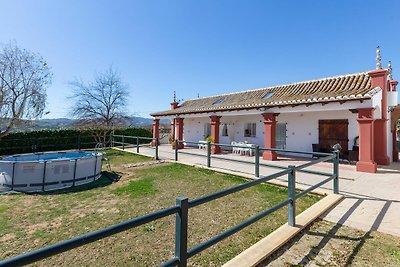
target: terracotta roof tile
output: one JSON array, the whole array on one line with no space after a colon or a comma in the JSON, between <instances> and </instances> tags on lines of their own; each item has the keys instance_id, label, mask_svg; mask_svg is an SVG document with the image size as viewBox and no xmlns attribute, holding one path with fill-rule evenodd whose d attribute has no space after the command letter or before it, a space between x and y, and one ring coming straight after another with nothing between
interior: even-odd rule
<instances>
[{"instance_id":1,"label":"terracotta roof tile","mask_svg":"<svg viewBox=\"0 0 400 267\"><path fill-rule=\"evenodd\" d=\"M184 114L223 111L272 107L277 106L283 106L296 104L319 103L335 101L344 101L358 99L367 99L377 92L371 86L370 77L366 71L361 73L351 74L289 84L226 94L200 98L188 100L184 102L176 109L153 113L152 116L163 116ZM267 92L274 92L270 98L262 99ZM224 100L219 103L214 103L220 99Z\"/></svg>"}]
</instances>

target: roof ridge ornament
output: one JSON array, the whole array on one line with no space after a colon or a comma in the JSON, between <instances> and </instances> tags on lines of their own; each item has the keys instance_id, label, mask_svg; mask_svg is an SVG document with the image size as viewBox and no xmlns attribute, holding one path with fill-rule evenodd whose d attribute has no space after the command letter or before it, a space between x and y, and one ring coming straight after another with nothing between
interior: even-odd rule
<instances>
[{"instance_id":1,"label":"roof ridge ornament","mask_svg":"<svg viewBox=\"0 0 400 267\"><path fill-rule=\"evenodd\" d=\"M382 69L381 61L380 46L377 46L376 53L376 69Z\"/></svg>"},{"instance_id":2,"label":"roof ridge ornament","mask_svg":"<svg viewBox=\"0 0 400 267\"><path fill-rule=\"evenodd\" d=\"M392 72L392 68L391 61L389 61L388 66L388 77L387 75L388 79L389 80L393 80Z\"/></svg>"},{"instance_id":3,"label":"roof ridge ornament","mask_svg":"<svg viewBox=\"0 0 400 267\"><path fill-rule=\"evenodd\" d=\"M173 98L173 102L177 102L176 99L176 92L174 89Z\"/></svg>"}]
</instances>

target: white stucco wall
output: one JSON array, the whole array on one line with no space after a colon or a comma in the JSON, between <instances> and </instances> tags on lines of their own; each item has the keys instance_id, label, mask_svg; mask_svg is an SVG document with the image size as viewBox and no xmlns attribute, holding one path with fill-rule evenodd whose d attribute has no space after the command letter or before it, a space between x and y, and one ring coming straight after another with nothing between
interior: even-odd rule
<instances>
[{"instance_id":1,"label":"white stucco wall","mask_svg":"<svg viewBox=\"0 0 400 267\"><path fill-rule=\"evenodd\" d=\"M286 113L280 113L277 117L278 123L286 123L287 131L286 148L290 150L306 151L311 152L313 143L318 143L318 121L322 119L348 119L349 123L348 128L348 137L349 139L348 148L352 150L354 139L358 134L357 114L352 113L347 110L338 110L336 111L329 111ZM244 141L262 146L264 145L264 127L262 114L256 115L226 116L221 118L220 137L220 143L229 143L232 141ZM204 140L204 124L211 122L209 117L196 118L186 118L184 121L184 140L195 141ZM244 130L247 123L256 123L256 137L244 137ZM222 137L222 123L228 123L228 137Z\"/></svg>"},{"instance_id":2,"label":"white stucco wall","mask_svg":"<svg viewBox=\"0 0 400 267\"><path fill-rule=\"evenodd\" d=\"M204 117L202 118L185 118L184 121L184 128L183 126L184 137L183 135L184 140L189 141L197 142L205 139L204 130L204 124L209 123L210 123L210 118L208 117Z\"/></svg>"},{"instance_id":3,"label":"white stucco wall","mask_svg":"<svg viewBox=\"0 0 400 267\"><path fill-rule=\"evenodd\" d=\"M312 152L312 144L319 142L319 120L348 119L349 123L348 128L348 149L352 149L355 137L358 136L358 129L357 114L354 114L347 110L339 110L337 111L304 112L302 112L291 114L280 114L277 118L278 122L287 122L287 134L286 147L291 150L306 151Z\"/></svg>"}]
</instances>

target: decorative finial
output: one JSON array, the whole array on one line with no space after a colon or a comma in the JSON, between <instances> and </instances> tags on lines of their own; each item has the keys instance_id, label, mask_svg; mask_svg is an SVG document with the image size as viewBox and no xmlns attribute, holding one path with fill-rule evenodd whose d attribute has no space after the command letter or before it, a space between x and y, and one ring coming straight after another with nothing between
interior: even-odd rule
<instances>
[{"instance_id":1,"label":"decorative finial","mask_svg":"<svg viewBox=\"0 0 400 267\"><path fill-rule=\"evenodd\" d=\"M200 98L199 92L197 95L197 98Z\"/></svg>"},{"instance_id":2,"label":"decorative finial","mask_svg":"<svg viewBox=\"0 0 400 267\"><path fill-rule=\"evenodd\" d=\"M174 89L173 102L177 102L176 99L176 91Z\"/></svg>"},{"instance_id":3,"label":"decorative finial","mask_svg":"<svg viewBox=\"0 0 400 267\"><path fill-rule=\"evenodd\" d=\"M381 69L382 67L381 62L380 47L378 46L376 50L376 69Z\"/></svg>"},{"instance_id":4,"label":"decorative finial","mask_svg":"<svg viewBox=\"0 0 400 267\"><path fill-rule=\"evenodd\" d=\"M392 68L391 61L389 61L388 68L388 80L393 80L392 72Z\"/></svg>"}]
</instances>

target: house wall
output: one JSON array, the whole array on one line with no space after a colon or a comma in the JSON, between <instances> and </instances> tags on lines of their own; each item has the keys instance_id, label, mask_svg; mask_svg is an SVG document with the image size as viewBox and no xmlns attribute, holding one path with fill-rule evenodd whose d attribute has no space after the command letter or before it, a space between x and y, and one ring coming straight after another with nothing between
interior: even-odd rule
<instances>
[{"instance_id":1,"label":"house wall","mask_svg":"<svg viewBox=\"0 0 400 267\"><path fill-rule=\"evenodd\" d=\"M355 137L358 136L358 129L357 114L354 114L347 110L338 110L336 111L301 112L291 113L282 113L277 116L277 123L286 123L287 131L286 148L292 150L305 151L312 152L312 143L318 143L318 121L322 119L348 119L349 123L348 128L348 135L349 139L348 148L352 149ZM220 128L220 143L229 143L232 141L244 141L262 146L264 145L264 127L262 114L256 115L221 116L221 125L225 123L228 125L228 137L222 137L222 125ZM211 122L208 116L202 118L186 118L184 121L184 139L188 141L195 141L204 140L204 124ZM256 137L244 137L244 130L247 123L256 123Z\"/></svg>"},{"instance_id":2,"label":"house wall","mask_svg":"<svg viewBox=\"0 0 400 267\"><path fill-rule=\"evenodd\" d=\"M206 136L204 134L204 126L206 123L210 123L210 121L211 121L209 117L205 117L203 118L185 118L184 121L184 125L183 129L184 135L184 140L189 141L197 142L201 140L204 140Z\"/></svg>"},{"instance_id":3,"label":"house wall","mask_svg":"<svg viewBox=\"0 0 400 267\"><path fill-rule=\"evenodd\" d=\"M357 114L354 114L349 111L341 110L336 111L305 112L289 114L281 114L277 117L277 121L287 123L287 133L286 148L291 150L306 151L312 152L312 144L319 142L319 120L344 119L348 119L349 124L348 127L348 148L352 149L354 142L354 138L359 135L358 130Z\"/></svg>"}]
</instances>

